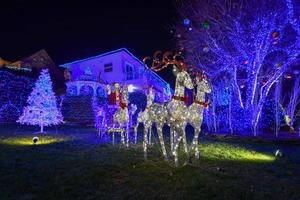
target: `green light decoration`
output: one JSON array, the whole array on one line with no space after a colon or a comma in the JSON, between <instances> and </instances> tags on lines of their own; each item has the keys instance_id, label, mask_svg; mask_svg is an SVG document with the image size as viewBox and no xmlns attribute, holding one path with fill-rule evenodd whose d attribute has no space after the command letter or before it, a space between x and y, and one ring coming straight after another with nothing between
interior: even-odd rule
<instances>
[{"instance_id":1,"label":"green light decoration","mask_svg":"<svg viewBox=\"0 0 300 200\"><path fill-rule=\"evenodd\" d=\"M202 25L202 27L206 30L208 30L210 27L209 21L207 20L205 20Z\"/></svg>"}]
</instances>

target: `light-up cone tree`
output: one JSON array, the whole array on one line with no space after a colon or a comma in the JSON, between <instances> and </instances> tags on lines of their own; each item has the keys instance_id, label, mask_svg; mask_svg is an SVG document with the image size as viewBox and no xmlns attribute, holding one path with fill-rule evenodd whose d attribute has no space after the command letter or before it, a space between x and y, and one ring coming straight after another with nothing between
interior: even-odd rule
<instances>
[{"instance_id":1,"label":"light-up cone tree","mask_svg":"<svg viewBox=\"0 0 300 200\"><path fill-rule=\"evenodd\" d=\"M300 43L300 26L299 13L297 9L296 1L288 0L252 0L248 1L242 0L191 0L180 3L179 10L182 20L177 24L172 32L177 37L178 43L178 47L182 50L190 64L198 67L206 71L212 80L217 76L230 73L229 81L231 82L232 98L232 109L237 110L245 116L243 117L238 116L239 120L234 124L245 130L252 130L255 135L263 106L274 83L287 72L288 68L299 59Z\"/></svg>"},{"instance_id":2,"label":"light-up cone tree","mask_svg":"<svg viewBox=\"0 0 300 200\"><path fill-rule=\"evenodd\" d=\"M40 126L40 132L43 133L44 126L48 126L55 125L59 124L63 122L63 118L59 109L58 111L56 97L52 87L52 83L48 69L43 69L37 81L36 82L32 92L27 100L28 105L23 109L23 113L17 121L18 123L32 125L36 125Z\"/></svg>"}]
</instances>

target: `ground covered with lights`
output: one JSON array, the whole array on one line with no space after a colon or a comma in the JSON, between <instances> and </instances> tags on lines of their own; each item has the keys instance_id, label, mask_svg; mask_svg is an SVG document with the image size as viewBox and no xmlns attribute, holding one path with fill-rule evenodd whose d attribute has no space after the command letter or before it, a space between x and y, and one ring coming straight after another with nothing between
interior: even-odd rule
<instances>
[{"instance_id":1,"label":"ground covered with lights","mask_svg":"<svg viewBox=\"0 0 300 200\"><path fill-rule=\"evenodd\" d=\"M157 144L149 148L149 159L144 162L141 141L141 137L138 144L127 149L119 145L113 147L109 140L100 141L97 137L96 130L91 128L66 127L54 128L44 135L40 135L37 145L32 144L33 133L39 129L12 126L1 127L0 134L0 199L201 199L294 199L300 199L299 189L300 185L300 141L271 142L254 139L246 139L226 137L216 137L208 136L202 137L200 143L201 157L199 161L192 160L192 164L181 163L181 167L175 168L172 162L164 162ZM279 157L274 156L277 149L281 150L283 156ZM184 161L184 155L182 151L180 161Z\"/></svg>"}]
</instances>

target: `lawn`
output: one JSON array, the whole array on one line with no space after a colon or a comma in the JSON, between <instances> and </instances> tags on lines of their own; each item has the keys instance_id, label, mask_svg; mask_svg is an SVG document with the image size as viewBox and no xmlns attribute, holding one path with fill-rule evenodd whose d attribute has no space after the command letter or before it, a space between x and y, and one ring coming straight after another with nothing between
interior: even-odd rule
<instances>
[{"instance_id":1,"label":"lawn","mask_svg":"<svg viewBox=\"0 0 300 200\"><path fill-rule=\"evenodd\" d=\"M38 135L41 141L36 145L32 145L32 138L38 129L30 127L14 126L0 127L0 199L117 199L239 199L278 199L282 200L286 199L293 200L300 199L300 142L270 142L254 139L247 139L205 136L200 139L200 146L201 156L200 160L192 160L191 164L185 164L185 153L180 153L180 167L175 168L171 158L169 162L164 162L157 144L149 148L148 160L144 162L141 140L142 136L140 136L138 145L132 145L127 149L121 145L112 146L109 139L101 140L97 137L96 130L91 128L65 127L54 128L44 135ZM283 152L282 158L273 155L278 148ZM166 135L165 141L169 141Z\"/></svg>"}]
</instances>

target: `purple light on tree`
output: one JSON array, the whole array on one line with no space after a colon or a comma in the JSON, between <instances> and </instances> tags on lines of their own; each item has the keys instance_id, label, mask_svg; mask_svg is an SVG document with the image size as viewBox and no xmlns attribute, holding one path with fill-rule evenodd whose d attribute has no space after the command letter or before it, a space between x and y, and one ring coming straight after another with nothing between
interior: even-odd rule
<instances>
[{"instance_id":1,"label":"purple light on tree","mask_svg":"<svg viewBox=\"0 0 300 200\"><path fill-rule=\"evenodd\" d=\"M51 78L49 74L48 69L43 69L37 81L36 82L32 92L27 100L28 105L23 109L23 113L17 121L17 122L22 124L37 125L41 128L40 132L43 133L43 127L46 126L55 125L59 124L63 122L63 118L59 109L58 111L56 97L53 91Z\"/></svg>"},{"instance_id":2,"label":"purple light on tree","mask_svg":"<svg viewBox=\"0 0 300 200\"><path fill-rule=\"evenodd\" d=\"M182 36L177 39L179 48L184 48L186 59L193 65L205 70L214 84L223 74L227 74L227 88L229 84L232 99L230 104L232 112L242 113L243 117L236 116L235 122L235 126L245 130L252 130L255 136L257 133L257 128L263 106L274 83L294 64L299 60L300 44L300 24L299 13L296 13L297 9L297 5L291 0L253 0L249 1L235 0L214 0L210 1L196 0L191 0L182 4L179 8L179 12L183 19L187 18L191 20L193 31L187 31L181 22L176 25L176 32ZM233 119L235 115L231 115Z\"/></svg>"},{"instance_id":3,"label":"purple light on tree","mask_svg":"<svg viewBox=\"0 0 300 200\"><path fill-rule=\"evenodd\" d=\"M298 75L295 79L294 85L292 90L290 94L289 93L288 105L287 103L286 113L288 118L288 122L292 130L296 119L297 114L299 117L300 113L300 110L297 111L297 107L300 103L300 76Z\"/></svg>"}]
</instances>

